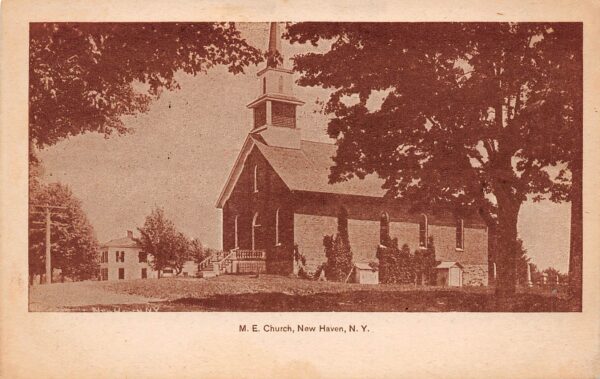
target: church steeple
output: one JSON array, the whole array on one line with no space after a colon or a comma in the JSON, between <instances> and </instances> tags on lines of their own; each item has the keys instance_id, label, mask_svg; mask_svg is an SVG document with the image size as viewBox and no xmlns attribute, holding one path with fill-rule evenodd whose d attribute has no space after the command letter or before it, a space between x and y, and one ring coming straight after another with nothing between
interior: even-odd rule
<instances>
[{"instance_id":1,"label":"church steeple","mask_svg":"<svg viewBox=\"0 0 600 379\"><path fill-rule=\"evenodd\" d=\"M268 55L267 63L267 67L276 68L282 66L283 58L281 54L281 46L279 26L277 22L271 22L270 27L268 49L267 53Z\"/></svg>"},{"instance_id":2,"label":"church steeple","mask_svg":"<svg viewBox=\"0 0 600 379\"><path fill-rule=\"evenodd\" d=\"M268 135L293 135L294 142L293 146L299 146L299 132L296 121L296 107L305 103L295 97L293 91L294 84L293 77L293 71L286 68L282 57L279 25L275 22L271 22L269 30L269 40L267 54L267 63L265 68L258 72L259 86L259 96L246 107L253 109L253 133L259 132L266 140ZM280 143L273 140L273 144Z\"/></svg>"}]
</instances>

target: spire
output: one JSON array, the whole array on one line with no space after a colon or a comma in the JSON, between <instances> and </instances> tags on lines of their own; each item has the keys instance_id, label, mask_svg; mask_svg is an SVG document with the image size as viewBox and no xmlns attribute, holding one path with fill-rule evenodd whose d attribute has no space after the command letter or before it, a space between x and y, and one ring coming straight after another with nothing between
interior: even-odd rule
<instances>
[{"instance_id":1,"label":"spire","mask_svg":"<svg viewBox=\"0 0 600 379\"><path fill-rule=\"evenodd\" d=\"M277 22L271 22L270 27L268 48L267 55L267 67L272 68L276 68L282 66L283 58L281 54L281 46L279 26Z\"/></svg>"},{"instance_id":2,"label":"spire","mask_svg":"<svg viewBox=\"0 0 600 379\"><path fill-rule=\"evenodd\" d=\"M294 84L293 71L283 67L283 59L281 53L281 34L278 23L272 22L269 26L269 38L266 56L267 60L266 67L257 72L259 88L258 97L246 106L253 110L253 128L251 132L261 136L268 145L296 149L300 148L301 139L300 130L297 126L296 113L296 107L305 103L293 95Z\"/></svg>"}]
</instances>

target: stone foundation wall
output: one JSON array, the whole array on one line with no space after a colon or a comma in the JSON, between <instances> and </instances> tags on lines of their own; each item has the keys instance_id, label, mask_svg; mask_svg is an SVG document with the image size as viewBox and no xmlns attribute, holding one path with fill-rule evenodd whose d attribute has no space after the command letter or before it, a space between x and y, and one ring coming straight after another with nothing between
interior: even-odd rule
<instances>
[{"instance_id":1,"label":"stone foundation wall","mask_svg":"<svg viewBox=\"0 0 600 379\"><path fill-rule=\"evenodd\" d=\"M488 269L487 265L463 265L463 286L488 286Z\"/></svg>"}]
</instances>

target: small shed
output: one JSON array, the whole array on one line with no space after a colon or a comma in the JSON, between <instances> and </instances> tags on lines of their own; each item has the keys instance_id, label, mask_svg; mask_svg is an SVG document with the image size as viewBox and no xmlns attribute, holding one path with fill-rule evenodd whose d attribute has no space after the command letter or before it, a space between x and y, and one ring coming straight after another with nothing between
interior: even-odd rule
<instances>
[{"instance_id":1,"label":"small shed","mask_svg":"<svg viewBox=\"0 0 600 379\"><path fill-rule=\"evenodd\" d=\"M354 278L356 283L365 284L379 284L379 279L378 270L372 267L367 263L354 263Z\"/></svg>"},{"instance_id":2,"label":"small shed","mask_svg":"<svg viewBox=\"0 0 600 379\"><path fill-rule=\"evenodd\" d=\"M452 286L461 287L463 284L463 267L460 263L456 262L448 261L441 261L436 268L436 284L440 286Z\"/></svg>"}]
</instances>

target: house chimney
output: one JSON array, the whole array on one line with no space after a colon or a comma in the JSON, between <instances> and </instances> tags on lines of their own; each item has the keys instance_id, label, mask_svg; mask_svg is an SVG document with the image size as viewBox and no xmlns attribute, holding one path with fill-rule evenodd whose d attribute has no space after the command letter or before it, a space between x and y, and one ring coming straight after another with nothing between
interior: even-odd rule
<instances>
[{"instance_id":1,"label":"house chimney","mask_svg":"<svg viewBox=\"0 0 600 379\"><path fill-rule=\"evenodd\" d=\"M127 230L127 237L131 239L133 239L133 232L131 230Z\"/></svg>"}]
</instances>

